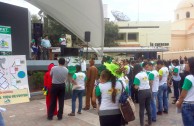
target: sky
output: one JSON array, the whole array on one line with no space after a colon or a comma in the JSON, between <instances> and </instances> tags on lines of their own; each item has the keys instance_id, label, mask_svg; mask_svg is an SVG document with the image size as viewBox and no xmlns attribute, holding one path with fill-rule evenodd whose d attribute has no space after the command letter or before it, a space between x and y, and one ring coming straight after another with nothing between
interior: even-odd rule
<instances>
[{"instance_id":1,"label":"sky","mask_svg":"<svg viewBox=\"0 0 194 126\"><path fill-rule=\"evenodd\" d=\"M114 20L114 18L111 13L112 10L116 10L121 12L127 16L132 21L173 21L174 19L174 11L181 0L102 0L103 4L107 4L108 10L108 18L109 16L110 20ZM28 3L23 0L0 0L0 2L4 2L13 4L19 6L25 7L28 8L32 15L33 14L37 14L39 11L39 9Z\"/></svg>"}]
</instances>

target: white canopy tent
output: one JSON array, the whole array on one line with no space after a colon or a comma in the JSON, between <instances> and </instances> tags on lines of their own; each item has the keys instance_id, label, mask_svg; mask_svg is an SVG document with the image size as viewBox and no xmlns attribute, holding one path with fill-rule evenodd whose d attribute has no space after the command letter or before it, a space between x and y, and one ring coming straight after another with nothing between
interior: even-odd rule
<instances>
[{"instance_id":1,"label":"white canopy tent","mask_svg":"<svg viewBox=\"0 0 194 126\"><path fill-rule=\"evenodd\" d=\"M78 37L83 41L84 41L85 31L90 31L91 33L89 45L91 47L103 47L104 45L104 23L103 12L102 1L100 0L24 0L32 4L40 9L44 12L52 17L60 23L67 28Z\"/></svg>"}]
</instances>

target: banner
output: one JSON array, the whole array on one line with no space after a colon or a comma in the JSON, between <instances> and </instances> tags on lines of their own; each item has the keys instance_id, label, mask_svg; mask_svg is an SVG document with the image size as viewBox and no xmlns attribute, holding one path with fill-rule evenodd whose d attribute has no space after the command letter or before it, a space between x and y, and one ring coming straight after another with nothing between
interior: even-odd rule
<instances>
[{"instance_id":1,"label":"banner","mask_svg":"<svg viewBox=\"0 0 194 126\"><path fill-rule=\"evenodd\" d=\"M14 104L18 103L29 102L29 96L30 96L29 92L28 79L27 74L26 59L25 55L13 55L11 56L0 56L0 105Z\"/></svg>"},{"instance_id":2,"label":"banner","mask_svg":"<svg viewBox=\"0 0 194 126\"><path fill-rule=\"evenodd\" d=\"M11 27L7 26L0 26L0 51L8 51L12 52L12 46L11 31Z\"/></svg>"}]
</instances>

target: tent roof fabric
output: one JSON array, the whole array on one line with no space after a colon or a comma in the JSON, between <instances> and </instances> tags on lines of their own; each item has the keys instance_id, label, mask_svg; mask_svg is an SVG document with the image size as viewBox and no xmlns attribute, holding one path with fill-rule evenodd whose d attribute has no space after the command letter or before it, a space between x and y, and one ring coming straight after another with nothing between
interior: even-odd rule
<instances>
[{"instance_id":1,"label":"tent roof fabric","mask_svg":"<svg viewBox=\"0 0 194 126\"><path fill-rule=\"evenodd\" d=\"M103 47L104 45L104 21L103 14L102 1L100 0L24 0L32 4L40 9L47 14L52 17L68 29L77 36L83 41L84 41L86 31L90 31L91 33L89 45L91 47Z\"/></svg>"}]
</instances>

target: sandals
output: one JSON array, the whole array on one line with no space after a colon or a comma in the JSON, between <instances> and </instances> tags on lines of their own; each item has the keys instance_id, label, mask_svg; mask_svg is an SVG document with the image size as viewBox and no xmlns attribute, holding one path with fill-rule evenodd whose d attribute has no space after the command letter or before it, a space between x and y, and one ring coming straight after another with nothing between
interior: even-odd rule
<instances>
[{"instance_id":1,"label":"sandals","mask_svg":"<svg viewBox=\"0 0 194 126\"><path fill-rule=\"evenodd\" d=\"M68 116L75 116L75 113L69 113Z\"/></svg>"}]
</instances>

